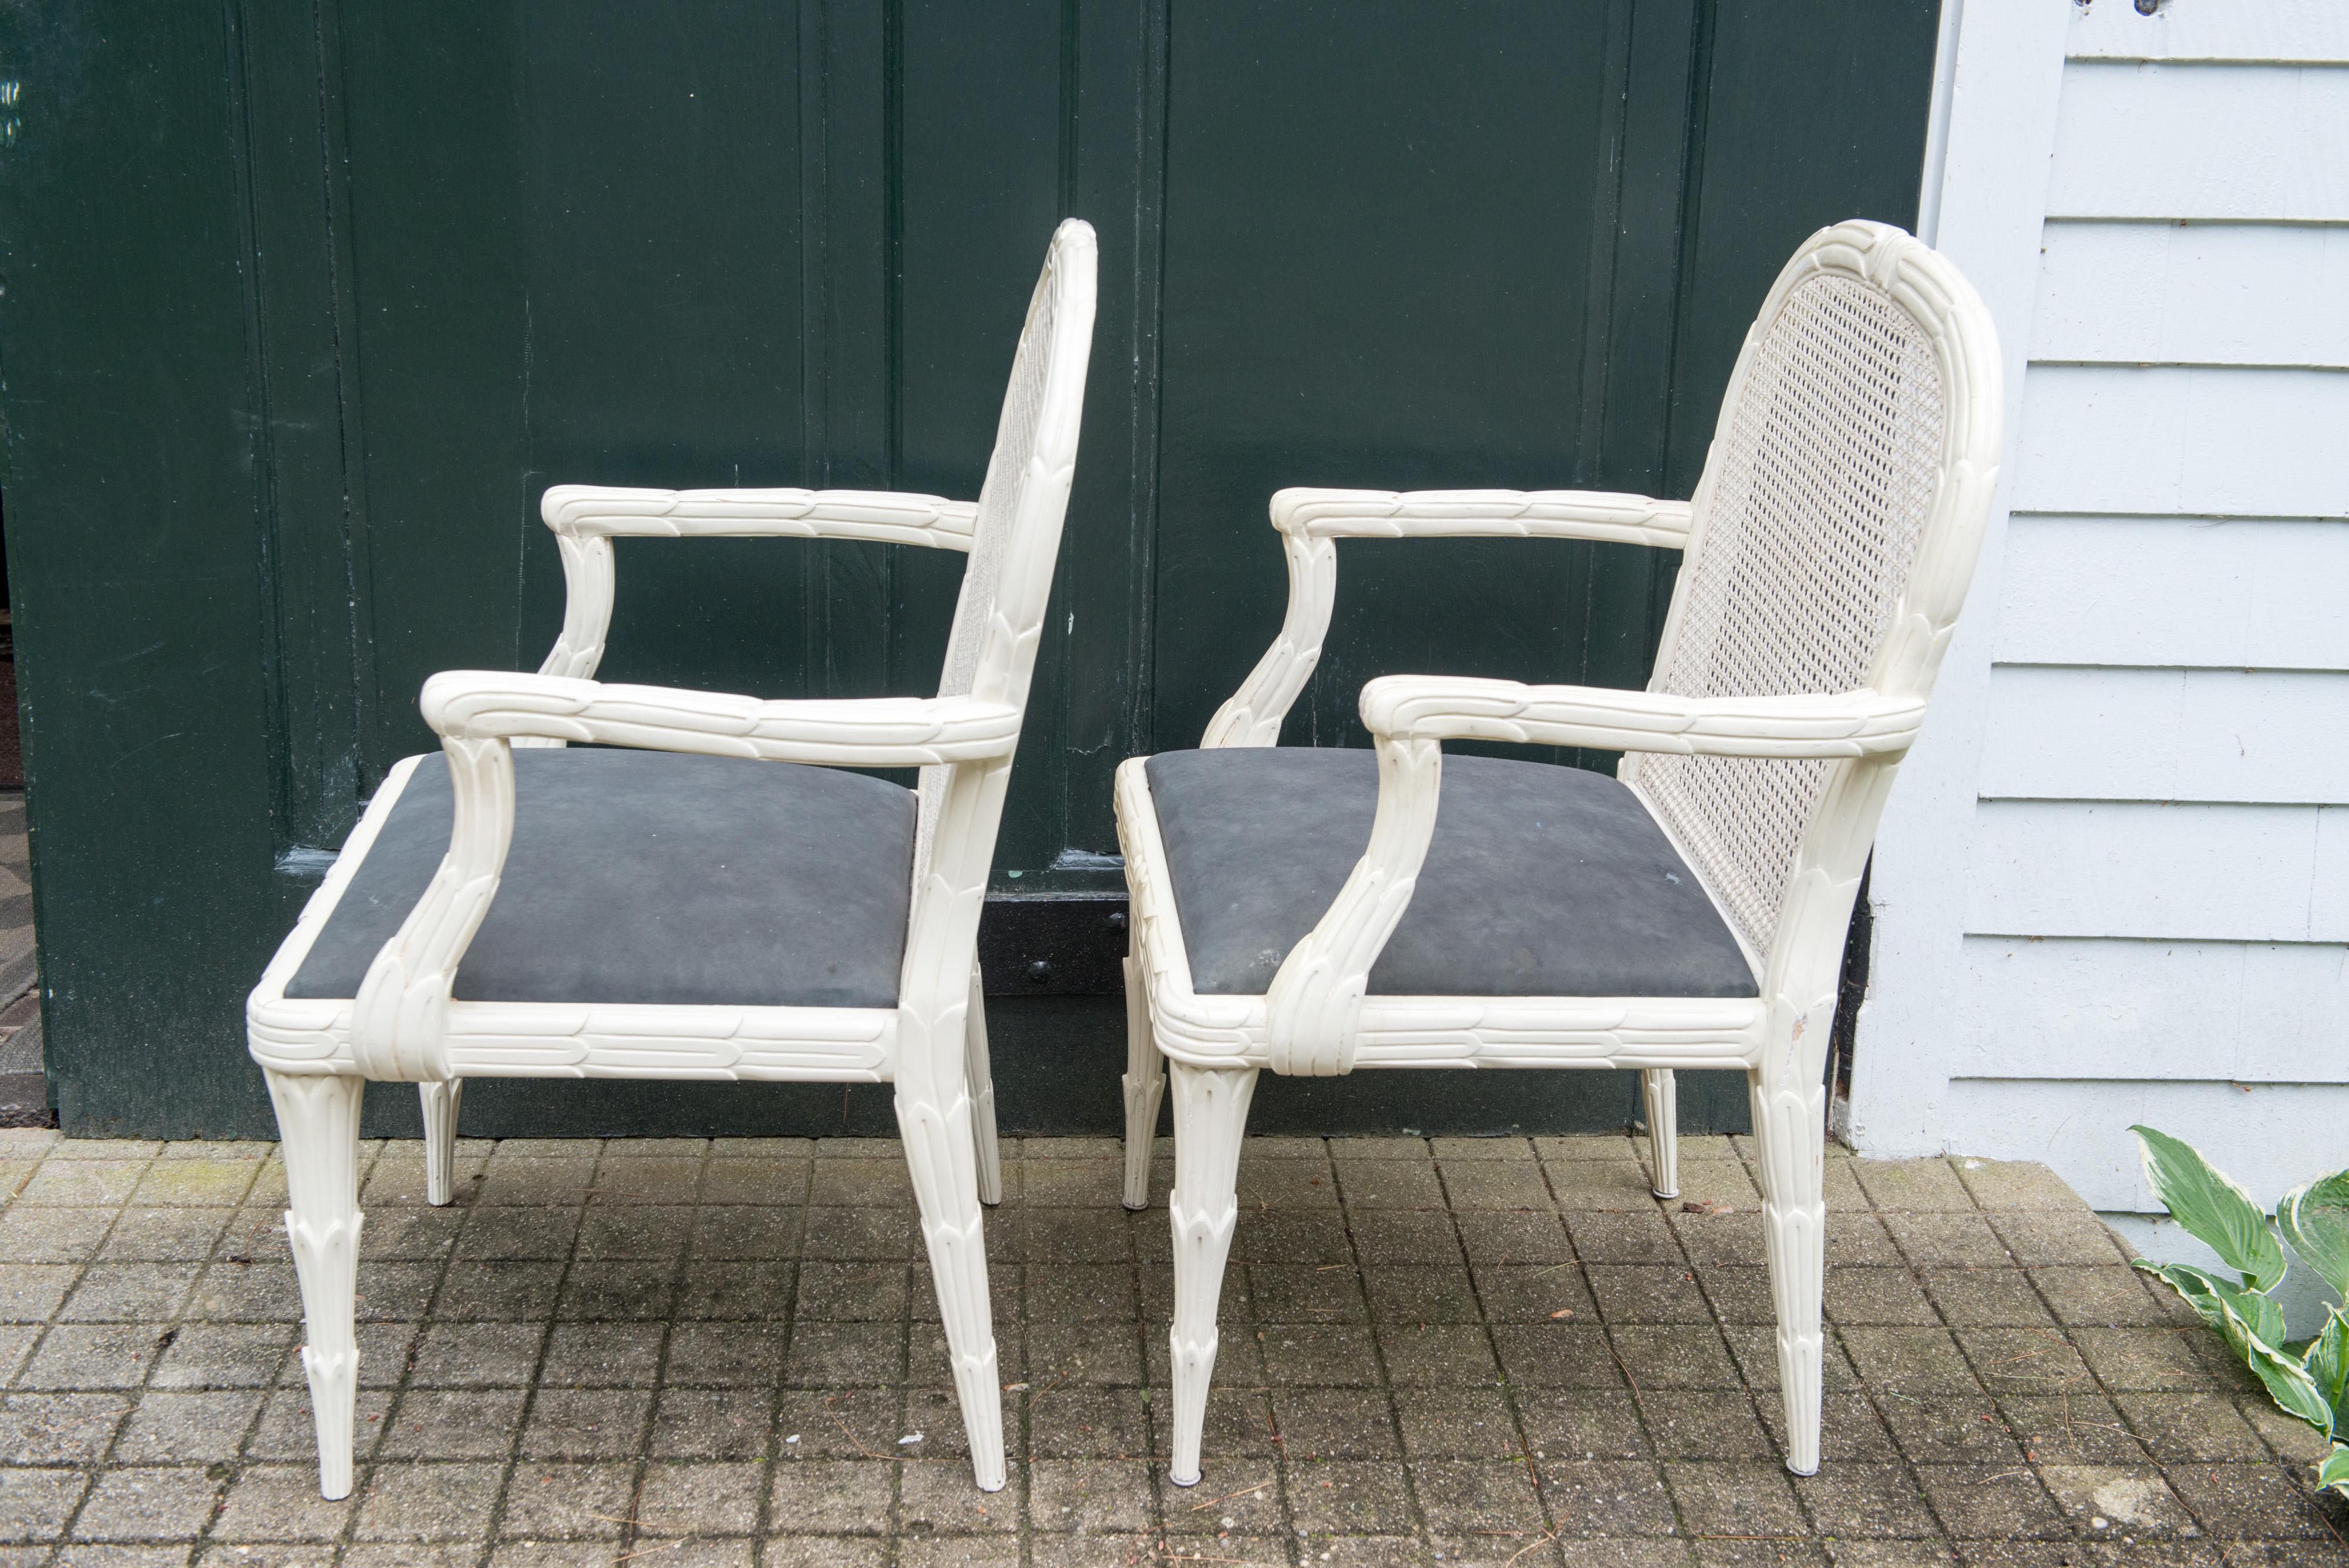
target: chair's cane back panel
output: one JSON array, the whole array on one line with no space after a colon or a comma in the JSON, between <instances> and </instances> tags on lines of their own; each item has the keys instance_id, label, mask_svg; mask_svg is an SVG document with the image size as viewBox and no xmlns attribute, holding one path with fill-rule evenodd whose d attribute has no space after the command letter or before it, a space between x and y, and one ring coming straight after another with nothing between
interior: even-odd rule
<instances>
[{"instance_id":1,"label":"chair's cane back panel","mask_svg":"<svg viewBox=\"0 0 2349 1568\"><path fill-rule=\"evenodd\" d=\"M1886 292L1859 278L1825 272L1795 286L1756 344L1720 437L1671 623L1651 689L1706 699L1842 691L1867 683L1899 606L1936 498L1944 450L1944 390L1933 337ZM1802 836L1829 783L1832 762L1643 754L1630 757L1623 774L1642 791L1755 953L1768 950Z\"/></svg>"}]
</instances>

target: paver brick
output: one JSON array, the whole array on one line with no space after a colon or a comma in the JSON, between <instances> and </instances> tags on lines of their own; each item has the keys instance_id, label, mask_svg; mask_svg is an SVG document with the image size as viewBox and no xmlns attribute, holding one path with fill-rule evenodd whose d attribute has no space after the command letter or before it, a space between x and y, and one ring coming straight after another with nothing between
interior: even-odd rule
<instances>
[{"instance_id":1,"label":"paver brick","mask_svg":"<svg viewBox=\"0 0 2349 1568\"><path fill-rule=\"evenodd\" d=\"M76 1540L96 1542L186 1542L210 1521L224 1485L205 1469L177 1467L125 1467L102 1473L76 1518L72 1532Z\"/></svg>"},{"instance_id":2,"label":"paver brick","mask_svg":"<svg viewBox=\"0 0 2349 1568\"><path fill-rule=\"evenodd\" d=\"M90 1484L88 1478L77 1469L12 1467L0 1469L0 1543L50 1542L58 1538Z\"/></svg>"}]
</instances>

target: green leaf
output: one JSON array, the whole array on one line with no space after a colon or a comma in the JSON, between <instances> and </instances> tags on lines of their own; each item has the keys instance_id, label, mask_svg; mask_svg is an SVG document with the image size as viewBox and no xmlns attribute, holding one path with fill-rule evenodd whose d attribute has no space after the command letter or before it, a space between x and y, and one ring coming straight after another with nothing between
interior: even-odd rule
<instances>
[{"instance_id":1,"label":"green leaf","mask_svg":"<svg viewBox=\"0 0 2349 1568\"><path fill-rule=\"evenodd\" d=\"M2349 1496L2349 1447L2335 1447L2321 1466L2317 1478L2319 1488L2329 1487L2342 1491L2344 1496Z\"/></svg>"},{"instance_id":2,"label":"green leaf","mask_svg":"<svg viewBox=\"0 0 2349 1568\"><path fill-rule=\"evenodd\" d=\"M2230 1303L2222 1297L2219 1302L2221 1332L2229 1345L2261 1381L2279 1407L2330 1436L2333 1430L2333 1410L2304 1366L2255 1336Z\"/></svg>"},{"instance_id":3,"label":"green leaf","mask_svg":"<svg viewBox=\"0 0 2349 1568\"><path fill-rule=\"evenodd\" d=\"M2308 1181L2289 1192L2278 1205L2276 1219L2283 1236L2302 1260L2338 1294L2349 1301L2349 1169Z\"/></svg>"},{"instance_id":4,"label":"green leaf","mask_svg":"<svg viewBox=\"0 0 2349 1568\"><path fill-rule=\"evenodd\" d=\"M2225 1282L2207 1272L2190 1265L2175 1263L2158 1264L2145 1258L2132 1260L2132 1267L2164 1281L2201 1316L2206 1324L2214 1330L2220 1328L2220 1318L2218 1311L2216 1287Z\"/></svg>"},{"instance_id":5,"label":"green leaf","mask_svg":"<svg viewBox=\"0 0 2349 1568\"><path fill-rule=\"evenodd\" d=\"M2271 1348L2282 1342L2285 1328L2281 1307L2271 1297L2244 1289L2242 1284L2187 1263L2155 1264L2141 1259L2133 1261L2137 1268L2164 1280L2184 1298L2213 1330L2223 1330L2218 1304L2221 1300L2230 1304L2251 1331Z\"/></svg>"},{"instance_id":6,"label":"green leaf","mask_svg":"<svg viewBox=\"0 0 2349 1568\"><path fill-rule=\"evenodd\" d=\"M2282 1306L2271 1296L2222 1285L2218 1293L2240 1317L2251 1334L2264 1345L2280 1355L2284 1354L2280 1348L2287 1330ZM2288 1359L2302 1360L2299 1355L2291 1355Z\"/></svg>"},{"instance_id":7,"label":"green leaf","mask_svg":"<svg viewBox=\"0 0 2349 1568\"><path fill-rule=\"evenodd\" d=\"M2323 1331L2314 1338L2302 1359L2313 1381L2333 1410L2333 1431L2349 1436L2349 1319L2336 1307L2331 1314Z\"/></svg>"},{"instance_id":8,"label":"green leaf","mask_svg":"<svg viewBox=\"0 0 2349 1568\"><path fill-rule=\"evenodd\" d=\"M2244 1276L2249 1288L2264 1293L2281 1282L2286 1269L2285 1252L2263 1213L2246 1190L2215 1168L2192 1147L2149 1127L2137 1125L2147 1182L2179 1223Z\"/></svg>"}]
</instances>

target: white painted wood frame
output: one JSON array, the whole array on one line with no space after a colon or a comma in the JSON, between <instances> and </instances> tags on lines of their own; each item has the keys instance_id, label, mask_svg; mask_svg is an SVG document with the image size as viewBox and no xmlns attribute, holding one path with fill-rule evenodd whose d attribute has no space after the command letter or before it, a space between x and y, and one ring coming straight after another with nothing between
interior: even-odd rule
<instances>
[{"instance_id":1,"label":"white painted wood frame","mask_svg":"<svg viewBox=\"0 0 2349 1568\"><path fill-rule=\"evenodd\" d=\"M285 992L421 759L397 764L248 1000L249 1049L265 1072L280 1121L292 1190L287 1223L302 1287L324 1495L348 1494L357 1358L352 1314L360 1224L353 1158L362 1087L369 1080L419 1083L426 1114L429 1200L450 1200L449 1164L462 1079L480 1076L891 1083L978 1486L1001 1489L1006 1471L980 1203L1000 1198L976 953L977 927L1058 550L1076 452L1095 306L1096 250L1092 228L1071 219L1055 234L1023 328L988 477L976 504L914 494L795 490L667 491L561 485L545 493L542 514L560 543L569 596L563 634L538 674L448 671L426 682L420 707L442 739L456 796L451 845L432 883L347 1001L288 998ZM453 999L456 971L493 898L513 827L513 749L574 742L805 764L921 768L918 826L899 1001L895 1008L516 1003ZM614 536L758 536L890 542L970 553L938 698L783 701L595 681L614 604Z\"/></svg>"},{"instance_id":2,"label":"white painted wood frame","mask_svg":"<svg viewBox=\"0 0 2349 1568\"><path fill-rule=\"evenodd\" d=\"M1764 304L1730 383L1712 461L1691 503L1584 493L1281 491L1270 508L1288 561L1291 599L1278 639L1209 725L1202 746L1270 746L1316 662L1330 618L1339 538L1506 535L1611 540L1685 551L1651 688L1631 691L1423 676L1382 677L1362 688L1360 714L1377 743L1381 794L1368 848L1319 924L1292 949L1263 996L1196 993L1143 759L1119 768L1116 800L1133 909L1126 1202L1144 1203L1158 1092L1155 1054L1170 1060L1177 1149L1174 1194L1173 1480L1196 1482L1222 1273L1238 1216L1235 1178L1247 1108L1258 1071L1330 1075L1369 1066L1636 1068L1644 1072L1660 1195L1674 1187L1671 1072L1680 1067L1736 1068L1748 1075L1758 1141L1792 1470L1818 1467L1822 1357L1824 1063L1851 903L1895 768L1914 740L1968 585L1997 472L2002 404L1996 336L1974 291L1946 260L1898 229L1853 222L1821 231L1796 251ZM1440 806L1443 741L1466 739L1623 751L1621 774L1703 882L1754 968L1754 998L1413 996L1370 994L1369 973L1409 902ZM1683 648L1701 673L1726 616L1770 614L1797 645L1868 618L1825 613L1824 582L1763 581L1718 596L1728 562L1785 560L1819 539L1857 539L1860 524L1816 498L1771 512L1769 483L1726 462L1749 381L1815 326L1825 297L1898 319L1937 385L1913 505L1914 551L1862 585L1890 607L1848 657L1857 680L1846 691L1723 695L1675 664ZM1809 763L1785 862L1764 867L1758 898L1740 882L1746 837L1761 831L1762 795L1692 807L1659 759L1787 758ZM1899 373L1855 352L1839 369L1888 401ZM1800 423L1810 394L1778 391L1752 406ZM1816 456L1805 480L1832 485L1839 474Z\"/></svg>"}]
</instances>

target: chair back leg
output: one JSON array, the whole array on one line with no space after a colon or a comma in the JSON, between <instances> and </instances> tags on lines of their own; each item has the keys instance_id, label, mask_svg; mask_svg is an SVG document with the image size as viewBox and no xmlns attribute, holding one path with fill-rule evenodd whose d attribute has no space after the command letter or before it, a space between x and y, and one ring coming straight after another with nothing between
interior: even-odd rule
<instances>
[{"instance_id":1,"label":"chair back leg","mask_svg":"<svg viewBox=\"0 0 2349 1568\"><path fill-rule=\"evenodd\" d=\"M1165 1086L1165 1071L1151 1032L1147 996L1139 979L1139 969L1133 956L1123 960L1128 1043L1127 1066L1123 1080L1125 1113L1125 1155L1123 1206L1130 1210L1141 1210L1149 1206L1149 1180L1159 1107Z\"/></svg>"},{"instance_id":2,"label":"chair back leg","mask_svg":"<svg viewBox=\"0 0 2349 1568\"><path fill-rule=\"evenodd\" d=\"M1753 1122L1759 1157L1766 1254L1776 1318L1776 1345L1786 1429L1786 1469L1796 1475L1815 1475L1819 1464L1823 1365L1824 1204L1825 1095L1820 1082L1783 1081L1767 1067L1748 1072Z\"/></svg>"},{"instance_id":3,"label":"chair back leg","mask_svg":"<svg viewBox=\"0 0 2349 1568\"><path fill-rule=\"evenodd\" d=\"M1651 1139L1652 1166L1652 1191L1658 1199L1670 1199L1679 1197L1676 1112L1676 1083L1671 1069L1644 1069L1641 1074L1645 1115Z\"/></svg>"},{"instance_id":4,"label":"chair back leg","mask_svg":"<svg viewBox=\"0 0 2349 1568\"><path fill-rule=\"evenodd\" d=\"M421 1103L425 1149L427 1202L433 1206L446 1206L453 1200L454 1151L463 1080L453 1078L443 1081L421 1083L419 1087Z\"/></svg>"},{"instance_id":5,"label":"chair back leg","mask_svg":"<svg viewBox=\"0 0 2349 1568\"><path fill-rule=\"evenodd\" d=\"M938 1300L954 1382L964 1418L976 1482L982 1490L999 1490L1007 1480L997 1348L991 1329L991 1304L978 1188L978 1164L964 1053L939 1049L934 1038L941 1024L912 1025L901 1047L895 1106Z\"/></svg>"},{"instance_id":6,"label":"chair back leg","mask_svg":"<svg viewBox=\"0 0 2349 1568\"><path fill-rule=\"evenodd\" d=\"M1257 1069L1205 1069L1177 1062L1171 1064L1177 1169L1169 1205L1174 1252L1174 1298L1170 1336L1173 1417L1171 1480L1179 1486L1194 1485L1200 1480L1200 1455L1206 1401L1219 1343L1217 1317L1223 1279L1237 1215L1237 1171Z\"/></svg>"},{"instance_id":7,"label":"chair back leg","mask_svg":"<svg viewBox=\"0 0 2349 1568\"><path fill-rule=\"evenodd\" d=\"M355 1297L361 1213L357 1207L357 1143L365 1079L355 1077L266 1072L265 1075L278 1120L288 1181L289 1205L285 1218L303 1302L306 1341L302 1353L314 1409L322 1496L330 1501L347 1497L351 1490L357 1354L355 1339Z\"/></svg>"},{"instance_id":8,"label":"chair back leg","mask_svg":"<svg viewBox=\"0 0 2349 1568\"><path fill-rule=\"evenodd\" d=\"M966 1029L966 1076L971 1104L976 1152L978 1196L982 1205L999 1205L1002 1200L1000 1154L980 970L974 962L970 981Z\"/></svg>"}]
</instances>

